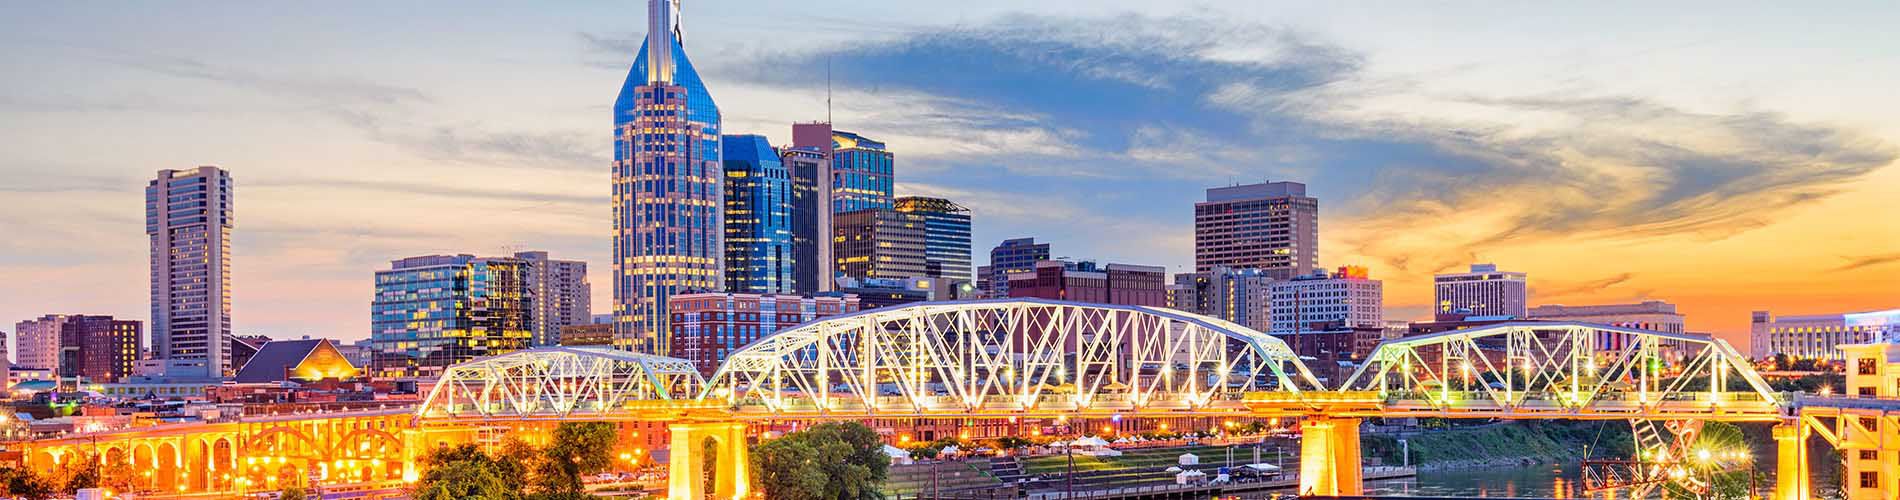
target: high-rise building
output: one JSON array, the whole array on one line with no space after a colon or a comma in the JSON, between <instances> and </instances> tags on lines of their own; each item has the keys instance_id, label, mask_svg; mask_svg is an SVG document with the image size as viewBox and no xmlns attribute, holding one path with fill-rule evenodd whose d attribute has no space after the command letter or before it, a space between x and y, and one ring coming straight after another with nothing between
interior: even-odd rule
<instances>
[{"instance_id":1,"label":"high-rise building","mask_svg":"<svg viewBox=\"0 0 1900 500\"><path fill-rule=\"evenodd\" d=\"M1318 268L1318 200L1306 195L1305 184L1294 182L1270 182L1206 189L1206 201L1195 204L1195 246L1196 272L1206 272L1217 266L1261 269L1271 278L1281 280L1308 274Z\"/></svg>"},{"instance_id":2,"label":"high-rise building","mask_svg":"<svg viewBox=\"0 0 1900 500\"><path fill-rule=\"evenodd\" d=\"M886 147L884 143L850 132L834 130L832 136L833 149L831 153L834 184L833 189L834 213L874 209L892 209L894 196L893 155Z\"/></svg>"},{"instance_id":3,"label":"high-rise building","mask_svg":"<svg viewBox=\"0 0 1900 500\"><path fill-rule=\"evenodd\" d=\"M925 223L926 276L949 280L958 283L972 283L972 253L971 238L972 228L970 210L947 199L916 196L909 196L895 199L895 211L923 215Z\"/></svg>"},{"instance_id":4,"label":"high-rise building","mask_svg":"<svg viewBox=\"0 0 1900 500\"><path fill-rule=\"evenodd\" d=\"M691 361L704 376L710 377L729 354L750 343L784 328L821 318L859 310L858 298L854 296L831 296L805 297L790 295L734 293L704 293L673 296L669 309L674 316L671 323L675 357Z\"/></svg>"},{"instance_id":5,"label":"high-rise building","mask_svg":"<svg viewBox=\"0 0 1900 500\"><path fill-rule=\"evenodd\" d=\"M979 292L985 297L1008 297L1009 275L1013 273L1033 273L1037 262L1051 259L1051 249L1049 243L1036 243L1034 238L1017 238L1003 241L990 251L990 265L986 266L987 271L982 273L982 277L987 278L987 287L979 286Z\"/></svg>"},{"instance_id":6,"label":"high-rise building","mask_svg":"<svg viewBox=\"0 0 1900 500\"><path fill-rule=\"evenodd\" d=\"M729 135L721 137L725 185L725 223L726 289L741 293L790 293L796 289L794 233L794 181L779 154L762 135Z\"/></svg>"},{"instance_id":7,"label":"high-rise building","mask_svg":"<svg viewBox=\"0 0 1900 500\"><path fill-rule=\"evenodd\" d=\"M834 255L837 273L852 278L903 278L927 276L927 222L923 215L884 209L873 209L839 213L834 216Z\"/></svg>"},{"instance_id":8,"label":"high-rise building","mask_svg":"<svg viewBox=\"0 0 1900 500\"><path fill-rule=\"evenodd\" d=\"M528 262L512 258L479 258L465 254L419 256L392 261L390 269L376 272L371 314L372 374L377 377L437 377L448 366L477 357L500 354L531 346L534 312Z\"/></svg>"},{"instance_id":9,"label":"high-rise building","mask_svg":"<svg viewBox=\"0 0 1900 500\"><path fill-rule=\"evenodd\" d=\"M213 376L233 371L227 355L228 339L231 335L231 232L234 226L232 182L227 172L217 167L205 166L190 170L161 170L145 189L146 232L150 238L152 344L156 358L203 361Z\"/></svg>"},{"instance_id":10,"label":"high-rise building","mask_svg":"<svg viewBox=\"0 0 1900 500\"><path fill-rule=\"evenodd\" d=\"M720 144L721 112L686 55L681 38L678 0L648 0L648 31L642 47L618 95L614 108L615 139L613 208L614 212L613 295L617 342L622 348L663 355L667 352L667 300L673 294L723 290L726 267L723 241L724 186Z\"/></svg>"},{"instance_id":11,"label":"high-rise building","mask_svg":"<svg viewBox=\"0 0 1900 500\"><path fill-rule=\"evenodd\" d=\"M1046 260L1037 263L1030 273L1010 273L1009 297L1039 298L1074 302L1161 307L1167 306L1166 278L1165 267L1123 264L1108 264L1102 267L1091 261L1076 262L1057 260Z\"/></svg>"},{"instance_id":12,"label":"high-rise building","mask_svg":"<svg viewBox=\"0 0 1900 500\"><path fill-rule=\"evenodd\" d=\"M1271 284L1270 334L1287 335L1350 329L1369 329L1374 331L1373 340L1384 330L1382 281L1371 279L1365 267L1346 266L1331 274L1323 270Z\"/></svg>"},{"instance_id":13,"label":"high-rise building","mask_svg":"<svg viewBox=\"0 0 1900 500\"><path fill-rule=\"evenodd\" d=\"M1170 300L1172 308L1223 319L1263 332L1270 330L1271 288L1272 279L1260 269L1236 269L1218 266L1207 272L1175 274Z\"/></svg>"},{"instance_id":14,"label":"high-rise building","mask_svg":"<svg viewBox=\"0 0 1900 500\"><path fill-rule=\"evenodd\" d=\"M781 162L792 178L792 284L794 293L808 295L831 290L834 285L832 246L831 176L829 156L816 147L793 147L783 148L780 152ZM811 124L798 124L793 127L796 133L802 126ZM829 134L827 125L823 135Z\"/></svg>"},{"instance_id":15,"label":"high-rise building","mask_svg":"<svg viewBox=\"0 0 1900 500\"><path fill-rule=\"evenodd\" d=\"M1601 324L1619 327L1671 333L1685 333L1685 316L1677 312L1677 305L1663 301L1651 300L1632 304L1612 304L1573 306L1557 305L1541 305L1528 310L1528 319L1551 321L1574 321ZM1601 331L1597 336L1597 350L1621 350L1635 340L1635 335Z\"/></svg>"},{"instance_id":16,"label":"high-rise building","mask_svg":"<svg viewBox=\"0 0 1900 500\"><path fill-rule=\"evenodd\" d=\"M528 289L532 297L533 346L558 345L560 331L563 326L588 324L592 315L591 302L591 285L587 277L587 265L585 261L554 260L544 251L515 252L514 257L527 263Z\"/></svg>"},{"instance_id":17,"label":"high-rise building","mask_svg":"<svg viewBox=\"0 0 1900 500\"><path fill-rule=\"evenodd\" d=\"M130 374L142 348L143 326L141 321L116 319L111 316L85 315L73 315L66 318L61 329L58 373L60 377L98 383L118 382Z\"/></svg>"},{"instance_id":18,"label":"high-rise building","mask_svg":"<svg viewBox=\"0 0 1900 500\"><path fill-rule=\"evenodd\" d=\"M1846 344L1864 344L1896 341L1896 335L1900 335L1900 309L1883 311L1810 315L1774 316L1768 311L1753 311L1751 325L1751 354L1756 359L1766 359L1781 355L1796 359L1807 359L1825 361L1842 361L1846 356L1838 346Z\"/></svg>"},{"instance_id":19,"label":"high-rise building","mask_svg":"<svg viewBox=\"0 0 1900 500\"><path fill-rule=\"evenodd\" d=\"M45 315L40 318L18 322L15 326L15 364L23 368L51 370L57 374L59 357L61 333L64 323L68 320L68 315Z\"/></svg>"},{"instance_id":20,"label":"high-rise building","mask_svg":"<svg viewBox=\"0 0 1900 500\"><path fill-rule=\"evenodd\" d=\"M1435 319L1439 321L1454 321L1472 317L1502 317L1525 318L1527 314L1527 273L1498 271L1495 264L1472 264L1468 273L1452 273L1435 275Z\"/></svg>"}]
</instances>

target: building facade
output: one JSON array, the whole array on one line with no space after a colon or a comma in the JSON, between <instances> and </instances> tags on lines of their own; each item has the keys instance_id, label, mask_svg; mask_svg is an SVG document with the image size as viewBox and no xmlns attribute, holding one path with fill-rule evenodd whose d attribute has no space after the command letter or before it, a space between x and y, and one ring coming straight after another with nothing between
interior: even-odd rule
<instances>
[{"instance_id":1,"label":"building facade","mask_svg":"<svg viewBox=\"0 0 1900 500\"><path fill-rule=\"evenodd\" d=\"M722 158L725 170L725 218L726 286L728 291L743 293L789 294L796 289L794 230L794 181L779 154L762 135L728 135L722 137Z\"/></svg>"},{"instance_id":2,"label":"building facade","mask_svg":"<svg viewBox=\"0 0 1900 500\"><path fill-rule=\"evenodd\" d=\"M1270 333L1276 335L1288 335L1350 329L1369 329L1375 331L1373 338L1379 338L1384 329L1382 281L1369 278L1366 268L1355 266L1346 266L1330 274L1322 270L1283 281L1276 281L1271 284Z\"/></svg>"},{"instance_id":3,"label":"building facade","mask_svg":"<svg viewBox=\"0 0 1900 500\"><path fill-rule=\"evenodd\" d=\"M609 323L600 323L598 324L570 325L563 327L560 332L559 346L613 346L613 325Z\"/></svg>"},{"instance_id":4,"label":"building facade","mask_svg":"<svg viewBox=\"0 0 1900 500\"><path fill-rule=\"evenodd\" d=\"M1556 305L1543 305L1532 308L1528 311L1528 319L1555 321L1576 321L1671 333L1686 333L1685 316L1677 312L1677 306L1668 302L1651 300L1639 303L1574 306ZM1599 334L1597 340L1597 349L1621 350L1633 340L1634 335L1604 332Z\"/></svg>"},{"instance_id":5,"label":"building facade","mask_svg":"<svg viewBox=\"0 0 1900 500\"><path fill-rule=\"evenodd\" d=\"M1260 269L1235 269L1222 266L1217 266L1206 272L1175 274L1174 286L1170 288L1170 306L1177 309L1218 318L1264 332L1270 331L1271 297L1271 284L1275 281Z\"/></svg>"},{"instance_id":6,"label":"building facade","mask_svg":"<svg viewBox=\"0 0 1900 500\"><path fill-rule=\"evenodd\" d=\"M615 150L613 170L613 292L617 345L625 349L660 355L667 354L667 298L674 294L724 290L725 273L723 168L719 144L722 121L718 107L685 53L681 36L678 0L648 0L648 32L642 47L616 99L614 109Z\"/></svg>"},{"instance_id":7,"label":"building facade","mask_svg":"<svg viewBox=\"0 0 1900 500\"><path fill-rule=\"evenodd\" d=\"M528 288L532 296L533 324L533 346L557 345L561 327L588 324L592 315L591 302L591 284L587 277L587 264L583 261L559 260L550 259L548 253L541 250L515 253L514 258L528 263Z\"/></svg>"},{"instance_id":8,"label":"building facade","mask_svg":"<svg viewBox=\"0 0 1900 500\"><path fill-rule=\"evenodd\" d=\"M924 218L925 228L926 269L924 275L960 283L973 283L971 234L972 230L970 210L947 199L915 196L896 198L893 209L898 212L920 215Z\"/></svg>"},{"instance_id":9,"label":"building facade","mask_svg":"<svg viewBox=\"0 0 1900 500\"><path fill-rule=\"evenodd\" d=\"M534 310L527 262L511 258L479 258L469 255L434 255L413 257L392 261L390 270L375 272L375 292L371 306L371 373L378 378L436 377L448 366L477 357L500 354L531 346Z\"/></svg>"},{"instance_id":10,"label":"building facade","mask_svg":"<svg viewBox=\"0 0 1900 500\"><path fill-rule=\"evenodd\" d=\"M1845 355L1839 347L1844 344L1870 344L1895 337L1887 334L1900 325L1900 309L1863 313L1775 316L1768 311L1753 311L1751 322L1751 355L1756 359L1766 359L1781 355L1796 359L1808 359L1835 362L1844 361ZM1895 318L1890 322L1881 320L1889 317Z\"/></svg>"},{"instance_id":11,"label":"building facade","mask_svg":"<svg viewBox=\"0 0 1900 500\"><path fill-rule=\"evenodd\" d=\"M1452 273L1435 275L1435 320L1440 321L1455 321L1470 316L1490 317L1507 316L1521 319L1527 317L1527 273L1499 271L1494 264L1472 264L1468 273Z\"/></svg>"},{"instance_id":12,"label":"building facade","mask_svg":"<svg viewBox=\"0 0 1900 500\"><path fill-rule=\"evenodd\" d=\"M1158 266L1119 264L1098 265L1089 261L1076 262L1057 260L1046 260L1037 263L1031 273L1010 273L1009 297L1038 298L1076 302L1161 307L1167 307L1166 273L1165 268Z\"/></svg>"},{"instance_id":13,"label":"building facade","mask_svg":"<svg viewBox=\"0 0 1900 500\"><path fill-rule=\"evenodd\" d=\"M1051 246L1047 243L1036 243L1034 238L1017 238L1005 240L990 250L990 263L980 274L978 290L982 297L1008 297L1009 276L1013 273L1033 273L1037 262L1051 259Z\"/></svg>"},{"instance_id":14,"label":"building facade","mask_svg":"<svg viewBox=\"0 0 1900 500\"><path fill-rule=\"evenodd\" d=\"M860 309L898 306L912 303L951 299L951 291L939 285L944 281L926 277L894 278L870 278L862 279L843 277L839 279L835 293L858 298Z\"/></svg>"},{"instance_id":15,"label":"building facade","mask_svg":"<svg viewBox=\"0 0 1900 500\"><path fill-rule=\"evenodd\" d=\"M791 214L792 240L792 289L795 294L808 295L832 290L833 285L832 222L830 158L820 148L792 146L779 150L781 162L792 178ZM795 134L802 124L795 124ZM826 124L824 136L830 135Z\"/></svg>"},{"instance_id":16,"label":"building facade","mask_svg":"<svg viewBox=\"0 0 1900 500\"><path fill-rule=\"evenodd\" d=\"M217 167L205 166L189 170L161 170L145 189L146 232L150 239L152 344L156 357L168 359L186 359L204 362L213 373L229 373L234 369L228 358L226 339L231 335L231 232L234 227L233 184L228 172Z\"/></svg>"},{"instance_id":17,"label":"building facade","mask_svg":"<svg viewBox=\"0 0 1900 500\"><path fill-rule=\"evenodd\" d=\"M53 370L57 374L62 329L68 315L45 315L37 319L16 322L14 338L15 362L20 368Z\"/></svg>"},{"instance_id":18,"label":"building facade","mask_svg":"<svg viewBox=\"0 0 1900 500\"><path fill-rule=\"evenodd\" d=\"M837 213L834 218L834 239L833 252L836 263L835 273L852 278L903 278L927 276L927 222L923 215L883 209Z\"/></svg>"},{"instance_id":19,"label":"building facade","mask_svg":"<svg viewBox=\"0 0 1900 500\"><path fill-rule=\"evenodd\" d=\"M16 323L17 364L23 369L45 369L49 374L65 379L78 379L100 383L117 382L130 374L143 348L144 329L142 321L120 320L104 315L45 315L40 318Z\"/></svg>"},{"instance_id":20,"label":"building facade","mask_svg":"<svg viewBox=\"0 0 1900 500\"><path fill-rule=\"evenodd\" d=\"M1295 182L1269 182L1207 189L1205 201L1195 205L1195 272L1206 272L1217 266L1260 269L1276 280L1309 274L1318 268L1318 201L1306 195L1304 184Z\"/></svg>"},{"instance_id":21,"label":"building facade","mask_svg":"<svg viewBox=\"0 0 1900 500\"><path fill-rule=\"evenodd\" d=\"M731 293L705 293L673 296L669 309L674 316L671 321L675 357L691 361L704 376L710 377L730 353L762 337L784 328L825 317L860 310L856 296L832 296L804 297L792 295Z\"/></svg>"},{"instance_id":22,"label":"building facade","mask_svg":"<svg viewBox=\"0 0 1900 500\"><path fill-rule=\"evenodd\" d=\"M884 143L848 131L832 130L831 166L834 180L833 191L834 213L877 209L888 210L893 208L894 196L894 156Z\"/></svg>"}]
</instances>

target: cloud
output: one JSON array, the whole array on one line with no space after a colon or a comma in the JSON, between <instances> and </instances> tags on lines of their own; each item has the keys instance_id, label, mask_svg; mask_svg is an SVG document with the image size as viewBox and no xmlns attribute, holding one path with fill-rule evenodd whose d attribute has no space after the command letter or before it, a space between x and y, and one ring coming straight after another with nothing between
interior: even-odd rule
<instances>
[{"instance_id":1,"label":"cloud","mask_svg":"<svg viewBox=\"0 0 1900 500\"><path fill-rule=\"evenodd\" d=\"M1630 281L1634 276L1630 273L1621 273L1613 276L1579 283L1561 284L1553 288L1532 286L1531 294L1542 300L1581 294L1588 294L1596 292Z\"/></svg>"},{"instance_id":2,"label":"cloud","mask_svg":"<svg viewBox=\"0 0 1900 500\"><path fill-rule=\"evenodd\" d=\"M1873 255L1853 258L1847 263L1833 269L1835 271L1843 271L1854 270L1869 267L1886 265L1891 263L1900 262L1900 253L1889 253L1891 254Z\"/></svg>"},{"instance_id":3,"label":"cloud","mask_svg":"<svg viewBox=\"0 0 1900 500\"><path fill-rule=\"evenodd\" d=\"M288 188L302 190L335 190L339 189L378 192L395 194L435 196L467 200L491 200L551 204L592 205L603 205L610 201L605 189L598 195L587 195L528 191L509 189L495 189L464 187L437 183L379 181L365 181L345 179L323 179L308 178L271 180L248 183L246 188Z\"/></svg>"}]
</instances>

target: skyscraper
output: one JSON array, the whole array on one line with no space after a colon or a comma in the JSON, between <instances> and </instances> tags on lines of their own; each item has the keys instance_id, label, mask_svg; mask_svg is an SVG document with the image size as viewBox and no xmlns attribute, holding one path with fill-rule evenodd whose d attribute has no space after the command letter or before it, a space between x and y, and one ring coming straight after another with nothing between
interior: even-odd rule
<instances>
[{"instance_id":1,"label":"skyscraper","mask_svg":"<svg viewBox=\"0 0 1900 500\"><path fill-rule=\"evenodd\" d=\"M619 347L658 355L667 353L667 299L673 294L723 290L725 274L723 166L720 161L720 111L683 49L678 0L648 0L648 34L614 105L615 144L613 208L615 221L613 275L615 328Z\"/></svg>"},{"instance_id":2,"label":"skyscraper","mask_svg":"<svg viewBox=\"0 0 1900 500\"><path fill-rule=\"evenodd\" d=\"M1206 272L1217 266L1261 269L1276 281L1306 275L1318 268L1318 199L1306 196L1304 184L1295 182L1270 182L1206 189L1206 201L1195 204L1195 248L1196 272Z\"/></svg>"},{"instance_id":3,"label":"skyscraper","mask_svg":"<svg viewBox=\"0 0 1900 500\"><path fill-rule=\"evenodd\" d=\"M792 293L795 289L795 253L793 237L793 179L776 152L762 135L726 135L722 139L725 187L725 224L726 286L730 292L767 294Z\"/></svg>"},{"instance_id":4,"label":"skyscraper","mask_svg":"<svg viewBox=\"0 0 1900 500\"><path fill-rule=\"evenodd\" d=\"M532 316L533 346L558 345L560 329L565 326L589 324L591 315L591 284L587 278L587 265L585 261L554 260L544 251L516 252L514 257L527 263L527 287L532 296Z\"/></svg>"},{"instance_id":5,"label":"skyscraper","mask_svg":"<svg viewBox=\"0 0 1900 500\"><path fill-rule=\"evenodd\" d=\"M1036 243L1034 238L1017 238L1003 241L990 251L990 265L984 267L988 270L986 274L988 289L978 288L984 297L1008 297L1009 275L1013 273L1031 273L1035 271L1036 263L1052 258L1049 243Z\"/></svg>"},{"instance_id":6,"label":"skyscraper","mask_svg":"<svg viewBox=\"0 0 1900 500\"><path fill-rule=\"evenodd\" d=\"M807 295L832 290L834 271L832 248L831 174L829 157L818 147L786 147L780 151L781 162L792 178L792 249L793 289L796 294ZM810 124L796 124L793 130L798 131L800 126Z\"/></svg>"},{"instance_id":7,"label":"skyscraper","mask_svg":"<svg viewBox=\"0 0 1900 500\"><path fill-rule=\"evenodd\" d=\"M836 214L834 221L834 253L837 273L853 278L906 278L926 276L926 221L922 215L885 209L871 209Z\"/></svg>"},{"instance_id":8,"label":"skyscraper","mask_svg":"<svg viewBox=\"0 0 1900 500\"><path fill-rule=\"evenodd\" d=\"M528 262L512 258L479 258L465 254L419 256L392 261L390 270L376 271L371 316L372 374L377 377L436 377L449 365L482 356L500 354L528 347L532 341L534 312Z\"/></svg>"},{"instance_id":9,"label":"skyscraper","mask_svg":"<svg viewBox=\"0 0 1900 500\"><path fill-rule=\"evenodd\" d=\"M234 227L232 182L227 172L211 165L189 170L161 170L146 188L146 232L150 238L152 344L156 358L179 360L201 360L212 377L233 371L228 355L231 326L231 231Z\"/></svg>"},{"instance_id":10,"label":"skyscraper","mask_svg":"<svg viewBox=\"0 0 1900 500\"><path fill-rule=\"evenodd\" d=\"M819 149L831 159L833 212L838 213L871 209L889 209L893 207L894 191L894 156L884 143L850 132L832 129L828 122L794 125L794 147ZM828 140L821 139L820 131L829 132Z\"/></svg>"},{"instance_id":11,"label":"skyscraper","mask_svg":"<svg viewBox=\"0 0 1900 500\"><path fill-rule=\"evenodd\" d=\"M1435 275L1435 319L1439 321L1461 320L1469 316L1481 316L1525 318L1527 314L1527 274L1520 272L1500 272L1495 264L1472 264L1468 273L1452 273Z\"/></svg>"},{"instance_id":12,"label":"skyscraper","mask_svg":"<svg viewBox=\"0 0 1900 500\"><path fill-rule=\"evenodd\" d=\"M142 323L134 320L118 320L111 316L91 315L75 315L67 317L61 328L58 375L63 378L75 378L96 383L117 382L129 375L142 347Z\"/></svg>"},{"instance_id":13,"label":"skyscraper","mask_svg":"<svg viewBox=\"0 0 1900 500\"><path fill-rule=\"evenodd\" d=\"M972 283L971 215L970 210L946 199L916 196L896 198L894 205L896 211L921 215L925 220L926 275L962 283Z\"/></svg>"},{"instance_id":14,"label":"skyscraper","mask_svg":"<svg viewBox=\"0 0 1900 500\"><path fill-rule=\"evenodd\" d=\"M1256 269L1237 269L1218 266L1207 272L1175 274L1172 300L1174 308L1222 319L1264 332L1270 329L1269 319L1271 308L1271 279L1263 271Z\"/></svg>"}]
</instances>

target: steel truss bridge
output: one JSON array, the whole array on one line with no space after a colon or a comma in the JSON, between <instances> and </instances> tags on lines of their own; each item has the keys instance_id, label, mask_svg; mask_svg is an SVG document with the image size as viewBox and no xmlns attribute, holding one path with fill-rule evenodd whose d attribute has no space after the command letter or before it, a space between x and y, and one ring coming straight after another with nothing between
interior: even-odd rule
<instances>
[{"instance_id":1,"label":"steel truss bridge","mask_svg":"<svg viewBox=\"0 0 1900 500\"><path fill-rule=\"evenodd\" d=\"M1580 323L1512 323L1385 341L1340 385L1328 388L1281 339L1233 323L1169 309L1022 299L919 303L826 318L772 334L736 351L708 378L684 360L593 348L540 348L478 359L449 368L410 417L410 431L440 441L475 422L654 421L670 423L671 459L670 498L735 498L747 495L746 440L747 422L892 417L922 418L1268 416L1300 417L1303 435L1300 489L1306 494L1355 494L1360 491L1358 419L1380 417L1630 420L1646 459L1662 464L1686 459L1684 444L1705 421L1763 421L1806 428L1785 396L1773 392L1739 353L1720 339ZM707 439L717 444L714 487L706 492L699 455ZM79 438L45 442L43 450L73 449ZM1621 482L1638 486L1652 478L1617 474ZM1805 498L1785 484L1783 498Z\"/></svg>"}]
</instances>

